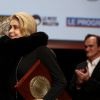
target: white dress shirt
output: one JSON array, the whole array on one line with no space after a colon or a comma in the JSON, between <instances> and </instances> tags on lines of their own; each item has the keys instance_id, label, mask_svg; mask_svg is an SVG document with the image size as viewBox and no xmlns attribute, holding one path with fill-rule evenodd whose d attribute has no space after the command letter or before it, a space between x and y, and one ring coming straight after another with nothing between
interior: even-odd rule
<instances>
[{"instance_id":1,"label":"white dress shirt","mask_svg":"<svg viewBox=\"0 0 100 100\"><path fill-rule=\"evenodd\" d=\"M100 60L100 57L97 58L91 62L88 60L87 59L88 67L89 75L91 78L91 76L93 72L93 71Z\"/></svg>"}]
</instances>

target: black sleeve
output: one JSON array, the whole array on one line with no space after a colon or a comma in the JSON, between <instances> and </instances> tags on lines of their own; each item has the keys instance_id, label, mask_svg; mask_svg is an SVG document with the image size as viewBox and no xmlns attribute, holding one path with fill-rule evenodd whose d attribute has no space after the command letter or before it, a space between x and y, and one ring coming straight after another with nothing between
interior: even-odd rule
<instances>
[{"instance_id":1,"label":"black sleeve","mask_svg":"<svg viewBox=\"0 0 100 100\"><path fill-rule=\"evenodd\" d=\"M42 46L38 48L37 51L39 59L46 65L44 66L47 66L52 76L53 82L53 83L50 90L48 92L43 99L46 100L56 100L57 96L63 91L64 91L64 90L66 86L67 85L66 80L63 73L60 68L58 64L56 58L55 60L55 56L50 49L45 46Z\"/></svg>"},{"instance_id":2,"label":"black sleeve","mask_svg":"<svg viewBox=\"0 0 100 100\"><path fill-rule=\"evenodd\" d=\"M80 89L75 88L77 87L76 83L77 79L77 77L75 73L76 68L77 69L81 69L86 68L87 64L87 62L85 61L83 62L78 64L75 69L71 80L70 82L69 89L70 94L72 98L77 98L75 97L79 94L80 90Z\"/></svg>"},{"instance_id":3,"label":"black sleeve","mask_svg":"<svg viewBox=\"0 0 100 100\"><path fill-rule=\"evenodd\" d=\"M0 50L1 52L5 52L5 55L6 53L7 55L9 50L9 54L19 55L22 55L30 52L37 48L39 46L43 45L47 45L48 39L48 35L46 33L42 32L38 32L31 35L32 36L18 38L16 39L10 39L10 38L5 36L6 38L6 40L3 36L0 40Z\"/></svg>"}]
</instances>

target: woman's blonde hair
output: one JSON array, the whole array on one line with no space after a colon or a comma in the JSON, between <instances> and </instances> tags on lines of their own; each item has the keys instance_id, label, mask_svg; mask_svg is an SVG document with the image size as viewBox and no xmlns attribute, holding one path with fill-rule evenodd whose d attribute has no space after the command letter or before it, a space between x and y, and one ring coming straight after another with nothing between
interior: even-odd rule
<instances>
[{"instance_id":1,"label":"woman's blonde hair","mask_svg":"<svg viewBox=\"0 0 100 100\"><path fill-rule=\"evenodd\" d=\"M16 13L10 17L10 20L17 19L18 20L20 25L21 33L23 36L27 36L31 35L31 34L36 32L37 30L37 25L35 20L33 16L28 13L24 12L19 12L17 13Z\"/></svg>"}]
</instances>

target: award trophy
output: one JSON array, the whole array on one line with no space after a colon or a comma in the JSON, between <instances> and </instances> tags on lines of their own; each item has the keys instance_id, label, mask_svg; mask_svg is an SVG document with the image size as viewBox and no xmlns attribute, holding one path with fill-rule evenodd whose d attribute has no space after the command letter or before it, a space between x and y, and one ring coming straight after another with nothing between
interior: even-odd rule
<instances>
[{"instance_id":1,"label":"award trophy","mask_svg":"<svg viewBox=\"0 0 100 100\"><path fill-rule=\"evenodd\" d=\"M37 60L33 65L28 71L19 81L15 86L15 87L19 93L23 96L25 100L31 100L43 98L46 94L50 88L52 83L53 83L52 78L48 70L40 60ZM68 94L66 94L68 93L64 91L61 95L58 96L56 100L71 100Z\"/></svg>"}]
</instances>

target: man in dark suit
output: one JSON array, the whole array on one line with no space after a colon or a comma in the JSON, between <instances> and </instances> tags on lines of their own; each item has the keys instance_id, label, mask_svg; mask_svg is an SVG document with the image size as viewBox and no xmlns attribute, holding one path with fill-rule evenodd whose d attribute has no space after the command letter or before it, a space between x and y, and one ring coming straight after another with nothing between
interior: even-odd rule
<instances>
[{"instance_id":1,"label":"man in dark suit","mask_svg":"<svg viewBox=\"0 0 100 100\"><path fill-rule=\"evenodd\" d=\"M85 46L85 48L87 59L85 62L83 62L76 67L75 72L75 73L71 82L70 89L72 94L73 100L100 100L100 37L96 35L92 34L88 34L85 38L84 42Z\"/></svg>"},{"instance_id":2,"label":"man in dark suit","mask_svg":"<svg viewBox=\"0 0 100 100\"><path fill-rule=\"evenodd\" d=\"M36 51L31 52L23 57L19 64L17 71L18 80L20 80L27 72L31 67L38 59L43 63L50 73L50 74L52 77L52 83L51 87L46 94L47 95L45 95L41 97L39 96L38 98L40 99L34 99L37 100L56 100L57 97L61 94L62 94L65 89L67 83L66 82L65 75L64 77L63 73L60 68L57 62L56 56L54 52L52 50L45 46L41 46L39 47L35 50ZM41 72L43 74L42 69L39 67L41 66L37 66L40 68L40 71L39 70L37 75L36 73L36 76L40 76L40 73ZM64 95L61 96L64 96L60 98L63 98L58 100L66 100L67 96L67 95L66 93L66 97L65 99ZM39 95L42 94L41 91L39 91ZM47 73L45 71L44 75L41 75L42 76L43 76ZM44 83L42 85L44 84L45 86L46 84L45 80ZM21 99L17 98L19 99L17 100L23 100ZM39 85L35 86L38 87L38 86ZM28 99L27 97L26 99Z\"/></svg>"}]
</instances>

